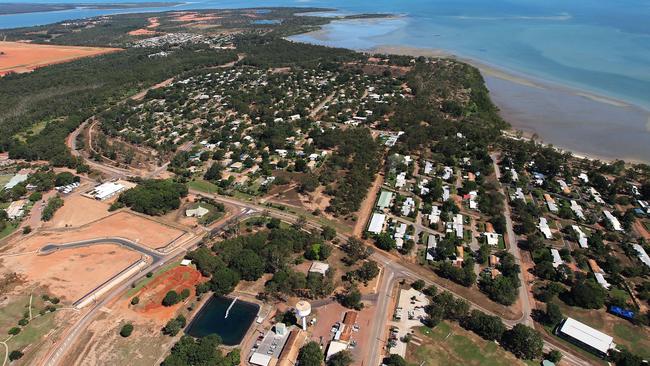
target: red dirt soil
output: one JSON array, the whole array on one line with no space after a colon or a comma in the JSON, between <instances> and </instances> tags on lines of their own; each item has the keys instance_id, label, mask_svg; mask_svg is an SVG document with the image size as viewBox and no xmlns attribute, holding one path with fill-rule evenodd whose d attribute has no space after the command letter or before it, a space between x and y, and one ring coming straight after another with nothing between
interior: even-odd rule
<instances>
[{"instance_id":1,"label":"red dirt soil","mask_svg":"<svg viewBox=\"0 0 650 366\"><path fill-rule=\"evenodd\" d=\"M0 76L4 75L11 72L23 73L32 71L37 68L58 63L68 62L80 58L99 55L112 52L121 51L121 49L117 48L87 47L67 46L48 45L19 42L4 42L0 41L0 59Z\"/></svg>"},{"instance_id":2,"label":"red dirt soil","mask_svg":"<svg viewBox=\"0 0 650 366\"><path fill-rule=\"evenodd\" d=\"M141 35L151 35L159 33L155 31L150 30L156 28L160 25L159 18L155 17L153 17L148 19L149 24L145 27L147 28L141 28L127 33L130 35L136 36Z\"/></svg>"},{"instance_id":3,"label":"red dirt soil","mask_svg":"<svg viewBox=\"0 0 650 366\"><path fill-rule=\"evenodd\" d=\"M149 318L154 318L162 321L166 321L172 318L182 303L168 307L162 306L162 300L169 291L173 290L180 294L183 289L189 289L192 297L195 292L195 285L203 281L201 273L192 267L178 266L162 274L141 289L137 295L140 299L140 305L134 309L136 312L140 313Z\"/></svg>"},{"instance_id":4,"label":"red dirt soil","mask_svg":"<svg viewBox=\"0 0 650 366\"><path fill-rule=\"evenodd\" d=\"M222 18L217 16L211 15L203 15L196 13L179 13L179 16L176 17L172 19L173 21L184 22L190 22L203 21L220 19Z\"/></svg>"}]
</instances>

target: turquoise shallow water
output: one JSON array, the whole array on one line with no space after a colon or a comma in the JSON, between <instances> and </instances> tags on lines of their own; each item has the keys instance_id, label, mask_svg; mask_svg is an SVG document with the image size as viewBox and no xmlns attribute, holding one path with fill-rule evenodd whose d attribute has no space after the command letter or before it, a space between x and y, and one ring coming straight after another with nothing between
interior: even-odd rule
<instances>
[{"instance_id":1,"label":"turquoise shallow water","mask_svg":"<svg viewBox=\"0 0 650 366\"><path fill-rule=\"evenodd\" d=\"M368 22L335 23L325 28L334 38L323 43L360 49L385 44L442 49L458 55L476 59L533 76L624 101L650 109L650 0L612 0L608 1L576 0L400 0L207 0L178 6L173 9L258 7L271 6L331 7L345 13L362 13L375 12L403 14L405 18ZM76 9L68 11L0 16L0 29L21 26L49 23L62 20L124 11ZM153 12L170 8L140 9ZM75 2L64 0L51 2ZM91 0L100 3L107 0Z\"/></svg>"},{"instance_id":2,"label":"turquoise shallow water","mask_svg":"<svg viewBox=\"0 0 650 366\"><path fill-rule=\"evenodd\" d=\"M324 27L323 31L293 37L294 40L355 49L368 49L383 45L404 46L442 50L538 80L622 101L641 108L624 107L601 103L551 88L543 89L522 87L494 79L488 81L493 97L513 126L537 133L546 141L577 152L603 157L650 161L650 0L612 0L608 1L576 0L270 0L205 0L173 7L150 9L135 9L115 11L79 9L60 12L0 16L0 29L33 25L119 12L151 11L191 9L287 6L333 8L338 14L377 13L400 14L398 18L365 20L336 21ZM106 2L106 0L85 0L84 2Z\"/></svg>"}]
</instances>

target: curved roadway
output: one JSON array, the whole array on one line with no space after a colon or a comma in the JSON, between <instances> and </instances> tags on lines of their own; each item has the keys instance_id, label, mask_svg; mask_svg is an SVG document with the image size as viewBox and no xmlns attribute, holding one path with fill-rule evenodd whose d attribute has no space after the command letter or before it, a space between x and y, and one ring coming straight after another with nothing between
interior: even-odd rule
<instances>
[{"instance_id":1,"label":"curved roadway","mask_svg":"<svg viewBox=\"0 0 650 366\"><path fill-rule=\"evenodd\" d=\"M154 250L136 243L130 240L118 237L107 237L105 238L99 238L61 244L50 244L46 245L39 250L39 254L46 255L50 254L59 250L71 249L91 246L94 245L116 244L141 253L146 255L152 258L152 266L163 259L164 255Z\"/></svg>"}]
</instances>

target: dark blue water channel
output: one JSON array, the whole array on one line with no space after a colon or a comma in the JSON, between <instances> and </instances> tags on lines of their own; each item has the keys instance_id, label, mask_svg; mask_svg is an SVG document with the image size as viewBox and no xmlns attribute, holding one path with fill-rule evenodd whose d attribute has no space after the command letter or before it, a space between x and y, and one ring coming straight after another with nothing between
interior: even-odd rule
<instances>
[{"instance_id":1,"label":"dark blue water channel","mask_svg":"<svg viewBox=\"0 0 650 366\"><path fill-rule=\"evenodd\" d=\"M234 299L220 296L212 296L205 304L186 329L186 333L194 337L199 338L207 336L211 334L216 334L220 336L224 345L231 346L239 344L252 324L258 313L259 305L241 300L237 300L230 310L227 318L225 318L226 311Z\"/></svg>"}]
</instances>

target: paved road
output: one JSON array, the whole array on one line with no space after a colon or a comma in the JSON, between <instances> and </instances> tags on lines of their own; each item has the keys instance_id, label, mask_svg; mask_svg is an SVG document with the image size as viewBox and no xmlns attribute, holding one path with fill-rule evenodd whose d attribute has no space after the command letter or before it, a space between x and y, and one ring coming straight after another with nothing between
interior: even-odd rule
<instances>
[{"instance_id":1,"label":"paved road","mask_svg":"<svg viewBox=\"0 0 650 366\"><path fill-rule=\"evenodd\" d=\"M383 337L386 327L388 317L391 291L396 280L406 278L421 278L429 285L433 285L447 291L453 292L426 278L421 267L415 268L408 263L401 264L394 261L400 258L388 253L376 251L371 258L384 265L384 275L379 293L377 305L377 321L373 323L371 338L377 342L372 342L367 354L363 361L363 365L380 365L382 353L382 346L386 341ZM295 222L299 216L255 204L224 197L211 195L217 200L246 210L242 210L241 216L262 211L267 211L274 217L290 222ZM520 291L523 314L520 319L502 319L509 328L518 323L523 323L530 326L534 324L531 317L530 306L527 290L522 273L520 279L526 291ZM119 288L115 290L101 302L96 305L91 312L87 313L72 331L74 340L80 331L84 329L96 311L113 298L121 293L128 286L128 282ZM505 213L510 249L517 262L521 264L521 257L517 247L508 205ZM564 355L565 362L579 366L586 366L590 364L566 350L547 340L544 346L548 349L560 349ZM113 174L122 175L123 171L92 162L95 167ZM470 306L489 314L494 314L478 304L470 302ZM59 349L55 354L64 353L60 350L69 348L68 338L64 342L65 347ZM307 226L320 229L320 225L307 221ZM345 241L349 238L344 235L338 235L341 240ZM495 169L498 177L500 173L495 161ZM229 224L232 219L220 226L222 228ZM207 195L203 192L194 191L193 193ZM166 260L159 261L158 266L162 265ZM56 366L56 362L47 364Z\"/></svg>"},{"instance_id":2,"label":"paved road","mask_svg":"<svg viewBox=\"0 0 650 366\"><path fill-rule=\"evenodd\" d=\"M171 252L163 256L159 253L145 248L127 240L120 238L112 238L116 243L144 253L146 251L154 258L153 254L159 259L133 276L111 291L89 309L67 332L67 333L61 341L52 345L52 348L41 365L53 366L60 365L64 356L67 355L71 348L90 323L94 320L98 312L105 306L128 290L133 282L143 277L149 272L153 272L167 263L183 255L188 251L193 249L203 238L197 236ZM256 211L244 210L231 219L212 229L217 230L224 228L231 222L252 214ZM88 243L106 242L106 239L95 239L84 242L69 243L68 246L91 245ZM55 249L67 244L62 244L51 247Z\"/></svg>"},{"instance_id":3,"label":"paved road","mask_svg":"<svg viewBox=\"0 0 650 366\"><path fill-rule=\"evenodd\" d=\"M116 244L141 253L146 255L152 258L152 266L166 257L162 253L143 246L127 239L116 237L107 237L105 238L99 238L63 244L49 244L43 247L39 250L40 254L47 255L55 251L69 249L84 247L103 244Z\"/></svg>"},{"instance_id":4,"label":"paved road","mask_svg":"<svg viewBox=\"0 0 650 366\"><path fill-rule=\"evenodd\" d=\"M457 298L461 296L429 279L424 272L429 271L425 268L407 263L399 263L399 257L385 252L376 250L369 258L384 265L384 272L382 282L380 286L376 312L378 315L375 319L370 337L373 341L363 361L364 366L381 364L383 346L387 340L387 323L390 312L389 308L391 291L396 281L403 279L422 279L429 286L435 286L440 290L444 290L453 293ZM231 198L214 195L207 195L218 201L240 207L260 211L266 211L270 216L278 218L289 223L297 222L298 216L284 211L277 210L247 202L242 202ZM563 353L563 361L569 365L580 366L590 366L589 362L574 354L557 340L545 339L545 350L556 349ZM510 328L519 323L533 326L529 311L517 319L502 319L505 325ZM477 304L467 300L471 308L479 310L491 315L497 315ZM306 227L314 229L321 229L320 224L307 220ZM337 237L343 242L347 241L349 237L339 233ZM194 193L206 195L206 193L195 191ZM526 290L519 292L526 294ZM527 323L528 319L532 323Z\"/></svg>"},{"instance_id":5,"label":"paved road","mask_svg":"<svg viewBox=\"0 0 650 366\"><path fill-rule=\"evenodd\" d=\"M519 278L521 285L519 292L519 297L523 315L522 316L521 322L531 327L534 327L534 322L531 316L531 306L527 284L524 275L524 271L521 265L521 253L517 245L516 237L513 228L510 207L507 201L507 194L500 183L499 185L500 191L506 201L504 205L504 214L506 221L506 228L508 239L508 249L515 259L515 263L520 266ZM496 154L491 154L497 180L501 177L500 169L497 162L497 158Z\"/></svg>"}]
</instances>

